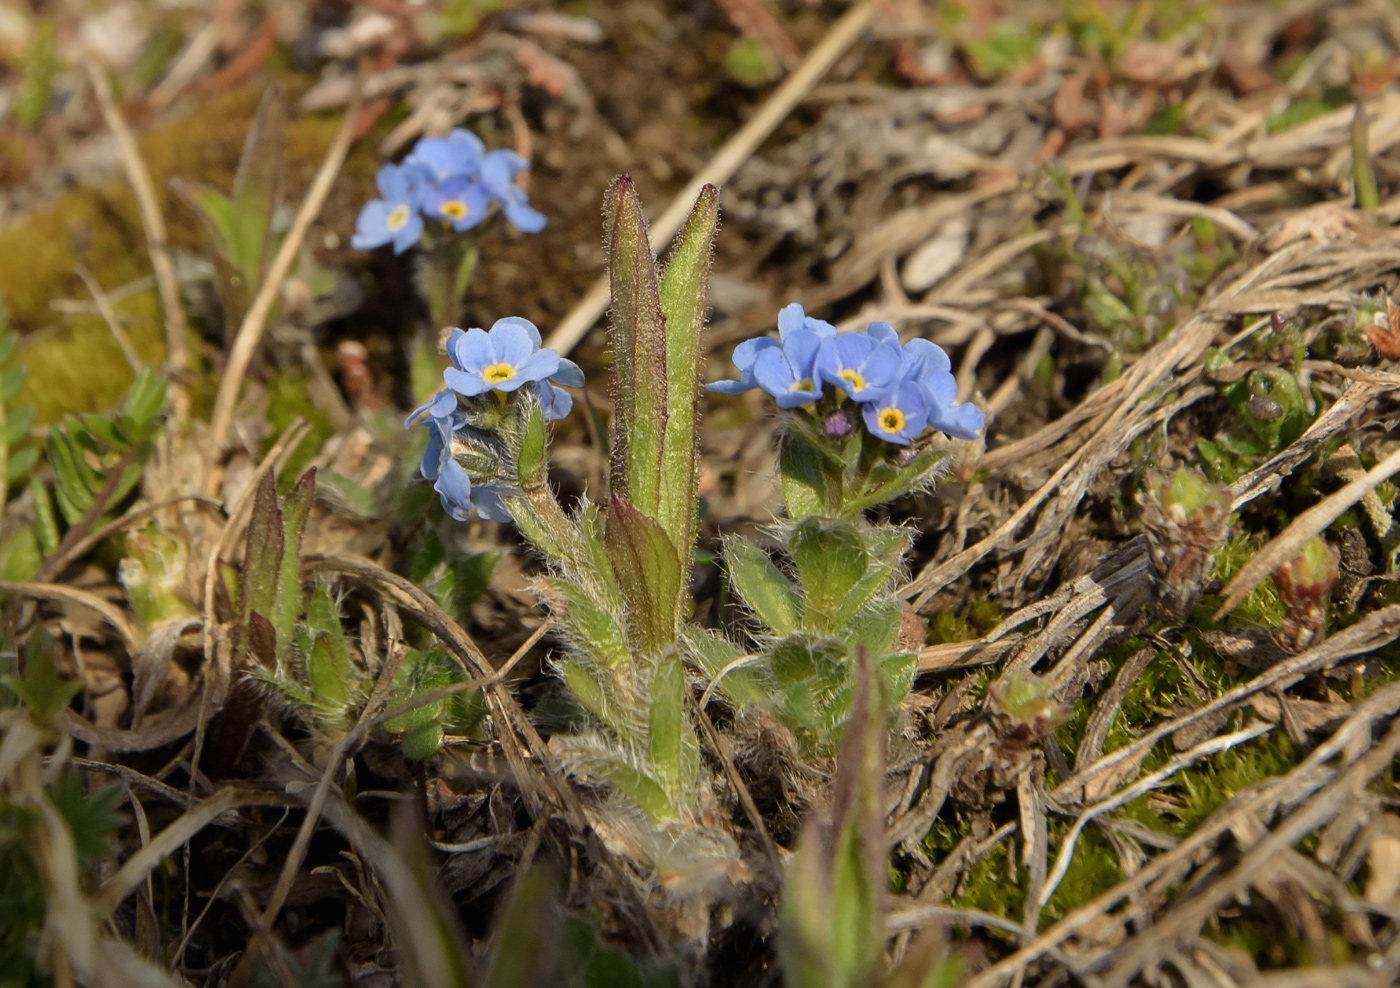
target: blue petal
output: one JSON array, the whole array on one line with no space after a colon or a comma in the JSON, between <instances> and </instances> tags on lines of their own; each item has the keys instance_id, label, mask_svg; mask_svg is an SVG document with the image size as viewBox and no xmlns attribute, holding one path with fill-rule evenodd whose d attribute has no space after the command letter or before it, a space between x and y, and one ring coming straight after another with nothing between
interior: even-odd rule
<instances>
[{"instance_id":1,"label":"blue petal","mask_svg":"<svg viewBox=\"0 0 1400 988\"><path fill-rule=\"evenodd\" d=\"M387 201L377 199L366 203L357 216L356 229L351 239L351 247L358 250L368 250L388 243L394 235L388 230L387 219L393 208Z\"/></svg>"},{"instance_id":2,"label":"blue petal","mask_svg":"<svg viewBox=\"0 0 1400 988\"><path fill-rule=\"evenodd\" d=\"M555 383L571 387L583 387L585 383L585 377L580 367L572 361L561 357L558 370L551 376L550 380Z\"/></svg>"},{"instance_id":3,"label":"blue petal","mask_svg":"<svg viewBox=\"0 0 1400 988\"><path fill-rule=\"evenodd\" d=\"M445 348L447 354L453 365L459 369L463 369L458 349L465 344L466 334L461 328L452 327Z\"/></svg>"},{"instance_id":4,"label":"blue petal","mask_svg":"<svg viewBox=\"0 0 1400 988\"><path fill-rule=\"evenodd\" d=\"M434 489L440 494L440 501L446 513L456 521L463 522L468 520L471 504L470 496L471 490L470 481L462 467L454 461L448 459L444 464L438 480L434 485Z\"/></svg>"},{"instance_id":5,"label":"blue petal","mask_svg":"<svg viewBox=\"0 0 1400 988\"><path fill-rule=\"evenodd\" d=\"M538 349L542 344L542 339L538 329L532 322L521 317L504 317L496 321L492 327L493 331L502 326L513 326L524 331L527 337L531 341L533 349Z\"/></svg>"},{"instance_id":6,"label":"blue petal","mask_svg":"<svg viewBox=\"0 0 1400 988\"><path fill-rule=\"evenodd\" d=\"M751 390L757 386L751 379L751 373L748 380L723 380L705 384L706 389L712 392L727 394L740 394Z\"/></svg>"},{"instance_id":7,"label":"blue petal","mask_svg":"<svg viewBox=\"0 0 1400 988\"><path fill-rule=\"evenodd\" d=\"M505 363L517 368L537 351L539 344L537 330L533 335L516 321L498 320L489 331L490 340L494 350L495 362Z\"/></svg>"},{"instance_id":8,"label":"blue petal","mask_svg":"<svg viewBox=\"0 0 1400 988\"><path fill-rule=\"evenodd\" d=\"M454 128L445 140L452 155L458 173L474 173L478 170L485 150L482 141L473 133L461 128Z\"/></svg>"},{"instance_id":9,"label":"blue petal","mask_svg":"<svg viewBox=\"0 0 1400 988\"><path fill-rule=\"evenodd\" d=\"M529 162L516 152L508 149L497 149L486 154L482 160L481 167L481 178L493 196L503 199L509 197L509 189L516 188L513 180L517 174L529 168Z\"/></svg>"},{"instance_id":10,"label":"blue petal","mask_svg":"<svg viewBox=\"0 0 1400 988\"><path fill-rule=\"evenodd\" d=\"M393 234L393 241L395 254L401 254L418 242L424 231L423 220L419 212L413 211L403 226Z\"/></svg>"},{"instance_id":11,"label":"blue petal","mask_svg":"<svg viewBox=\"0 0 1400 988\"><path fill-rule=\"evenodd\" d=\"M473 493L473 502L479 515L485 520L505 523L513 520L507 508L504 499L505 489L495 484L488 484L477 487Z\"/></svg>"},{"instance_id":12,"label":"blue petal","mask_svg":"<svg viewBox=\"0 0 1400 988\"><path fill-rule=\"evenodd\" d=\"M794 302L781 309L778 318L777 322L780 339L786 340L788 334L803 327L804 321L804 310L801 304Z\"/></svg>"},{"instance_id":13,"label":"blue petal","mask_svg":"<svg viewBox=\"0 0 1400 988\"><path fill-rule=\"evenodd\" d=\"M764 391L776 398L787 394L798 381L793 369L782 350L768 349L761 354L753 366L753 378Z\"/></svg>"},{"instance_id":14,"label":"blue petal","mask_svg":"<svg viewBox=\"0 0 1400 988\"><path fill-rule=\"evenodd\" d=\"M554 375L558 369L560 358L557 351L550 349L543 349L536 352L517 366L516 387L521 383L547 380Z\"/></svg>"},{"instance_id":15,"label":"blue petal","mask_svg":"<svg viewBox=\"0 0 1400 988\"><path fill-rule=\"evenodd\" d=\"M731 359L735 367L742 372L750 371L759 353L766 349L780 345L778 340L765 336L750 339L742 342L736 347Z\"/></svg>"},{"instance_id":16,"label":"blue petal","mask_svg":"<svg viewBox=\"0 0 1400 988\"><path fill-rule=\"evenodd\" d=\"M933 406L930 410L928 424L954 438L967 440L976 439L981 433L985 425L985 413L970 402L955 406Z\"/></svg>"},{"instance_id":17,"label":"blue petal","mask_svg":"<svg viewBox=\"0 0 1400 988\"><path fill-rule=\"evenodd\" d=\"M951 360L942 348L926 339L917 338L911 340L903 346L905 368L901 373L910 376L920 376L931 374L949 372L951 368Z\"/></svg>"},{"instance_id":18,"label":"blue petal","mask_svg":"<svg viewBox=\"0 0 1400 988\"><path fill-rule=\"evenodd\" d=\"M409 415L404 424L405 429L410 428L419 415L426 410L431 418L444 418L449 416L457 409L457 397L449 390L444 390L437 393L434 397L417 408Z\"/></svg>"},{"instance_id":19,"label":"blue petal","mask_svg":"<svg viewBox=\"0 0 1400 988\"><path fill-rule=\"evenodd\" d=\"M901 365L901 352L897 346L885 342L874 347L862 363L860 368L869 389L883 389L896 380Z\"/></svg>"},{"instance_id":20,"label":"blue petal","mask_svg":"<svg viewBox=\"0 0 1400 988\"><path fill-rule=\"evenodd\" d=\"M465 371L454 368L449 368L444 371L444 380L448 387L465 397L475 397L491 390L492 386L485 381L479 371Z\"/></svg>"},{"instance_id":21,"label":"blue petal","mask_svg":"<svg viewBox=\"0 0 1400 988\"><path fill-rule=\"evenodd\" d=\"M439 430L434 424L429 423L430 431L429 440L420 464L420 474L427 480L434 481L438 478L441 460L443 456L444 446Z\"/></svg>"},{"instance_id":22,"label":"blue petal","mask_svg":"<svg viewBox=\"0 0 1400 988\"><path fill-rule=\"evenodd\" d=\"M536 210L523 201L511 201L507 200L503 207L507 220L522 233L537 233L544 229L547 224L547 219L545 215Z\"/></svg>"},{"instance_id":23,"label":"blue petal","mask_svg":"<svg viewBox=\"0 0 1400 988\"><path fill-rule=\"evenodd\" d=\"M795 375L802 378L816 378L817 374L816 363L821 350L822 340L814 331L803 328L791 332L783 345L783 351Z\"/></svg>"},{"instance_id":24,"label":"blue petal","mask_svg":"<svg viewBox=\"0 0 1400 988\"><path fill-rule=\"evenodd\" d=\"M899 337L892 325L887 322L877 321L870 324L866 331L869 336L879 342L892 342L899 345Z\"/></svg>"},{"instance_id":25,"label":"blue petal","mask_svg":"<svg viewBox=\"0 0 1400 988\"><path fill-rule=\"evenodd\" d=\"M384 199L394 203L405 203L415 207L420 189L415 170L391 164L385 164L376 175L376 186Z\"/></svg>"},{"instance_id":26,"label":"blue petal","mask_svg":"<svg viewBox=\"0 0 1400 988\"><path fill-rule=\"evenodd\" d=\"M487 367L498 362L494 341L485 330L478 328L470 328L460 337L456 350L456 361L461 369L469 373L479 373Z\"/></svg>"},{"instance_id":27,"label":"blue petal","mask_svg":"<svg viewBox=\"0 0 1400 988\"><path fill-rule=\"evenodd\" d=\"M536 392L540 399L543 418L547 421L554 421L567 417L571 410L573 401L572 397L565 391L546 381L540 381L535 383Z\"/></svg>"}]
</instances>

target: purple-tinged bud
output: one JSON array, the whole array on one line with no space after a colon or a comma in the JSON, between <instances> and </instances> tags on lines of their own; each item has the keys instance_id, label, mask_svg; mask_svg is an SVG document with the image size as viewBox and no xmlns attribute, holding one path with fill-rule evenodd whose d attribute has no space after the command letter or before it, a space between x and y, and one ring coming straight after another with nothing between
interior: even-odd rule
<instances>
[{"instance_id":1,"label":"purple-tinged bud","mask_svg":"<svg viewBox=\"0 0 1400 988\"><path fill-rule=\"evenodd\" d=\"M1326 612L1329 592L1339 579L1340 552L1316 535L1303 545L1296 556L1279 567L1272 577L1285 613L1282 627L1277 637L1282 647L1295 654L1325 639Z\"/></svg>"},{"instance_id":2,"label":"purple-tinged bud","mask_svg":"<svg viewBox=\"0 0 1400 988\"><path fill-rule=\"evenodd\" d=\"M829 436L841 438L848 435L853 425L844 410L837 410L826 417L823 422L824 431Z\"/></svg>"}]
</instances>

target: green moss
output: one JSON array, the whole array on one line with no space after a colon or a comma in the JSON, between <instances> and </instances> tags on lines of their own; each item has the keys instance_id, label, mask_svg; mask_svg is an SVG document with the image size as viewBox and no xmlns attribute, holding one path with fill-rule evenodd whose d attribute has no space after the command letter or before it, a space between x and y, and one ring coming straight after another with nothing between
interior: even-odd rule
<instances>
[{"instance_id":1,"label":"green moss","mask_svg":"<svg viewBox=\"0 0 1400 988\"><path fill-rule=\"evenodd\" d=\"M1227 617L1228 625L1274 628L1281 627L1284 614L1272 578L1266 578ZM1256 554L1259 548L1258 539L1246 532L1237 532L1218 553L1213 574L1224 585ZM1191 611L1187 623L1202 630L1217 630L1222 626L1213 618L1224 599L1219 594L1205 594Z\"/></svg>"},{"instance_id":2,"label":"green moss","mask_svg":"<svg viewBox=\"0 0 1400 988\"><path fill-rule=\"evenodd\" d=\"M0 231L0 256L25 259L23 264L0 265L0 294L9 309L10 325L24 337L21 360L32 370L19 402L33 404L39 422L51 422L66 412L90 411L114 405L133 378L104 321L94 316L57 318L50 301L60 298L89 299L75 269L81 265L108 291L150 275L150 265L135 199L121 174L116 172L97 186L71 190L27 211ZM167 188L174 177L229 190L245 136L267 81L259 80L206 99L190 115L152 128L137 137L142 155L160 194L173 248L206 254L201 225ZM288 122L285 135L286 187L295 193L308 187L340 122L336 115L298 117ZM163 319L154 287L114 303L120 319L141 358L154 367L164 359ZM373 139L358 144L323 212L323 223L348 230L378 161ZM290 103L305 84L288 75L284 82ZM199 353L199 341L191 336L191 351Z\"/></svg>"}]
</instances>

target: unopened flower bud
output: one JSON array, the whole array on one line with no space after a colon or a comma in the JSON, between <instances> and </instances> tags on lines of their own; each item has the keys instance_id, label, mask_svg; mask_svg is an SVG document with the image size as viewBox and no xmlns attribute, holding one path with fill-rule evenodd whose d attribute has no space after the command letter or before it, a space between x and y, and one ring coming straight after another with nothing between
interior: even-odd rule
<instances>
[{"instance_id":1,"label":"unopened flower bud","mask_svg":"<svg viewBox=\"0 0 1400 988\"><path fill-rule=\"evenodd\" d=\"M1340 552L1317 535L1303 545L1297 555L1276 570L1273 578L1285 615L1278 638L1285 649L1297 653L1325 639L1325 623L1328 594L1339 578Z\"/></svg>"},{"instance_id":2,"label":"unopened flower bud","mask_svg":"<svg viewBox=\"0 0 1400 988\"><path fill-rule=\"evenodd\" d=\"M1184 614L1199 594L1202 586L1213 567L1217 551L1228 538L1232 498L1228 488L1213 484L1198 469L1182 467L1170 474L1163 471L1148 470L1139 500L1143 508L1142 520L1148 543L1150 560L1157 574L1161 601L1168 614L1179 617Z\"/></svg>"},{"instance_id":3,"label":"unopened flower bud","mask_svg":"<svg viewBox=\"0 0 1400 988\"><path fill-rule=\"evenodd\" d=\"M1048 736L1058 724L1064 720L1068 712L1065 707L1051 696L1051 687L1048 678L1018 670L993 682L988 688L988 699L990 708L1002 718L1007 727L1003 741L1007 743L1032 743Z\"/></svg>"}]
</instances>

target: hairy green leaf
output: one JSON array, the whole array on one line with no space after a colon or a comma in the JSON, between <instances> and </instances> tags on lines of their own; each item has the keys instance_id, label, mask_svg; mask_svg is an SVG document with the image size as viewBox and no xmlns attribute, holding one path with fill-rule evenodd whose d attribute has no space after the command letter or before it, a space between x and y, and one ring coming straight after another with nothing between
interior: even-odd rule
<instances>
[{"instance_id":1,"label":"hairy green leaf","mask_svg":"<svg viewBox=\"0 0 1400 988\"><path fill-rule=\"evenodd\" d=\"M724 553L729 580L746 605L776 635L789 635L797 632L801 619L801 600L792 582L783 574L762 549L742 540L735 540L726 545Z\"/></svg>"},{"instance_id":2,"label":"hairy green leaf","mask_svg":"<svg viewBox=\"0 0 1400 988\"><path fill-rule=\"evenodd\" d=\"M705 319L713 241L719 217L719 190L708 184L701 191L661 277L659 295L665 325L667 388L667 413L661 474L660 505L657 517L679 553L687 555L694 540L698 475L697 404L702 354L701 335Z\"/></svg>"},{"instance_id":3,"label":"hairy green leaf","mask_svg":"<svg viewBox=\"0 0 1400 988\"><path fill-rule=\"evenodd\" d=\"M804 601L804 623L813 630L821 633L832 630L835 616L851 598L852 592L867 574L870 559L862 543L861 535L851 523L843 520L811 517L798 524L789 537L788 550L800 578Z\"/></svg>"},{"instance_id":4,"label":"hairy green leaf","mask_svg":"<svg viewBox=\"0 0 1400 988\"><path fill-rule=\"evenodd\" d=\"M613 494L604 521L604 542L610 562L626 603L629 636L636 650L644 654L657 655L675 640L677 632L677 606L682 585L682 568L675 550L660 525L652 518L640 513L624 496Z\"/></svg>"},{"instance_id":5,"label":"hairy green leaf","mask_svg":"<svg viewBox=\"0 0 1400 988\"><path fill-rule=\"evenodd\" d=\"M654 256L650 248L645 219L631 179L625 175L613 181L604 199L611 288L616 413L614 420L612 485L614 492L623 494L643 514L656 519L660 508L662 455L669 415L666 329L659 296Z\"/></svg>"},{"instance_id":6,"label":"hairy green leaf","mask_svg":"<svg viewBox=\"0 0 1400 988\"><path fill-rule=\"evenodd\" d=\"M682 664L678 656L672 654L662 658L657 665L651 686L650 745L653 766L661 786L676 800L683 798L685 777L683 762L684 735L688 730L684 715L685 679Z\"/></svg>"}]
</instances>

